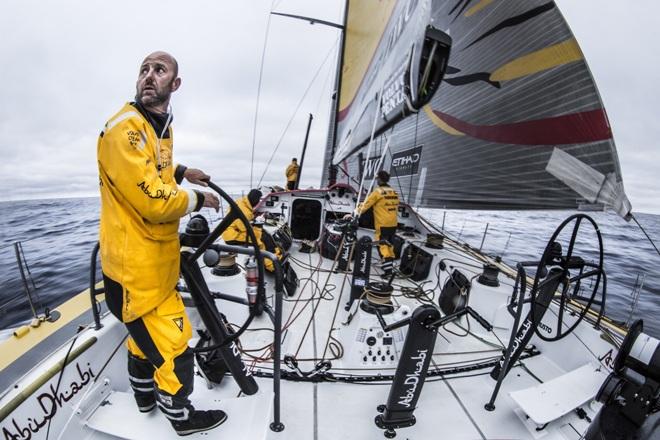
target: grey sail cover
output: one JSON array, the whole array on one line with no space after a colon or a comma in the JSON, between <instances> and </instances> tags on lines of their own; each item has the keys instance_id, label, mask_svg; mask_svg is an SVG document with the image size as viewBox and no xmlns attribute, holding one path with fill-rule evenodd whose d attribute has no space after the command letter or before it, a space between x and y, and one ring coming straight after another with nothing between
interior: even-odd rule
<instances>
[{"instance_id":1,"label":"grey sail cover","mask_svg":"<svg viewBox=\"0 0 660 440\"><path fill-rule=\"evenodd\" d=\"M380 168L390 171L392 183L408 203L423 207L490 209L612 209L625 218L632 208L624 192L619 163L607 115L581 50L555 3L547 0L351 0L347 2L346 29L336 114L332 117L337 126L326 147L325 161L338 166L337 180L355 184L363 177L372 178L384 147L390 141ZM417 109L410 105L418 90L410 90L415 78L422 75L415 66L431 28L451 36L451 49L444 78L429 103ZM323 183L327 184L329 176L326 170Z\"/></svg>"}]
</instances>

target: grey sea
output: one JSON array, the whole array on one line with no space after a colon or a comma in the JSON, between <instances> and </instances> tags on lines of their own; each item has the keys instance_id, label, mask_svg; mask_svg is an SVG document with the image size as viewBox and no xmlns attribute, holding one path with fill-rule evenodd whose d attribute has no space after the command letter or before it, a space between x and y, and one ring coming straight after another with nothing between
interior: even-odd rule
<instances>
[{"instance_id":1,"label":"grey sea","mask_svg":"<svg viewBox=\"0 0 660 440\"><path fill-rule=\"evenodd\" d=\"M16 260L16 249L21 250L29 269L30 289L36 292L34 304L38 312L54 307L89 286L90 255L98 236L99 198L73 198L25 201L0 202L0 329L12 328L31 318L31 309L25 298L24 285ZM598 223L603 237L607 278L607 299L606 314L617 321L627 322L639 318L644 319L645 332L660 338L660 258L637 226L609 213L596 212L588 214ZM459 238L489 254L501 256L504 261L513 266L520 261L538 260L553 231L571 213L562 211L460 211L435 209L422 210L422 214L432 220L450 236ZM637 219L656 243L660 242L660 215L637 214ZM214 212L210 221L217 222L218 217Z\"/></svg>"}]
</instances>

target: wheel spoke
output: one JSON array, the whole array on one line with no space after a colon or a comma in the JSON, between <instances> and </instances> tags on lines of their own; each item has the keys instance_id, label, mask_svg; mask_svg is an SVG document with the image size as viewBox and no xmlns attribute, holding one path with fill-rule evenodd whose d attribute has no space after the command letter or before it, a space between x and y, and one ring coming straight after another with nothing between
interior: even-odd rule
<instances>
[{"instance_id":1,"label":"wheel spoke","mask_svg":"<svg viewBox=\"0 0 660 440\"><path fill-rule=\"evenodd\" d=\"M569 245L566 255L566 260L569 261L572 255L575 243L580 226L582 218L581 216L578 216L575 223Z\"/></svg>"},{"instance_id":2,"label":"wheel spoke","mask_svg":"<svg viewBox=\"0 0 660 440\"><path fill-rule=\"evenodd\" d=\"M557 319L557 323L556 338L559 338L563 336L562 331L563 317L564 311L566 307L566 293L568 289L568 284L564 284L561 295L560 300L559 309Z\"/></svg>"},{"instance_id":3,"label":"wheel spoke","mask_svg":"<svg viewBox=\"0 0 660 440\"><path fill-rule=\"evenodd\" d=\"M587 272L585 272L574 277L570 278L570 283L577 283L587 278L589 278L599 274L601 272L599 269L595 269Z\"/></svg>"}]
</instances>

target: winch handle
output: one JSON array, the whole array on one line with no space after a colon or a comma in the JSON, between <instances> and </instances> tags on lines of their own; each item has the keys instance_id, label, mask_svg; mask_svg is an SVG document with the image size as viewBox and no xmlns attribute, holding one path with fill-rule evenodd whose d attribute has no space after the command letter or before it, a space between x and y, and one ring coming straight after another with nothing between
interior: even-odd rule
<instances>
[{"instance_id":1,"label":"winch handle","mask_svg":"<svg viewBox=\"0 0 660 440\"><path fill-rule=\"evenodd\" d=\"M489 322L475 311L475 310L468 306L466 309L467 313L475 319L484 329L488 331L492 331L493 327Z\"/></svg>"},{"instance_id":2,"label":"winch handle","mask_svg":"<svg viewBox=\"0 0 660 440\"><path fill-rule=\"evenodd\" d=\"M410 324L411 320L410 318L406 318L402 320L388 325L385 321L381 313L378 309L375 309L376 316L381 326L385 332L389 332L396 329L403 327Z\"/></svg>"}]
</instances>

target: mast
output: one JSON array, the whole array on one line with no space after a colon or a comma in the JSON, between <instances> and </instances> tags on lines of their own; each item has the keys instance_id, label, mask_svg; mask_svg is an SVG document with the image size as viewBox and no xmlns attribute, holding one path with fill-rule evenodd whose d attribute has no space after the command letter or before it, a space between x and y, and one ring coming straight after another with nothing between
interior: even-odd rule
<instances>
[{"instance_id":1,"label":"mast","mask_svg":"<svg viewBox=\"0 0 660 440\"><path fill-rule=\"evenodd\" d=\"M334 102L329 123L330 125L329 133L333 133L328 136L324 158L329 164L328 171L328 180L334 184L336 180L336 169L332 165L332 160L335 150L335 140L337 128L336 123L336 116L338 111L339 99L339 93L341 85L341 73L343 65L343 52L346 35L345 31L347 22L348 12L348 0L345 0L345 6L343 23L339 24L310 17L277 12L271 12L271 15L276 15L296 19L307 21L311 24L319 24L339 29L342 31L342 35L339 50L340 57L339 57L335 79L335 92L333 96ZM324 177L322 176L321 186L323 186Z\"/></svg>"},{"instance_id":2,"label":"mast","mask_svg":"<svg viewBox=\"0 0 660 440\"><path fill-rule=\"evenodd\" d=\"M303 168L304 162L308 141L311 125L313 118L313 116L310 112L309 116L307 129L306 133L302 152L301 159L298 172L294 187L294 189L298 189L301 176Z\"/></svg>"},{"instance_id":3,"label":"mast","mask_svg":"<svg viewBox=\"0 0 660 440\"><path fill-rule=\"evenodd\" d=\"M328 182L326 186L330 186L336 183L337 175L337 169L332 162L335 152L336 145L337 123L337 116L339 109L339 103L342 80L342 72L344 61L344 51L346 36L346 30L349 6L349 0L345 1L341 41L340 40L339 54L335 79L335 91L333 95L333 106L329 123L330 124L328 142L325 153L324 162L328 164L327 169L327 180L322 177L321 186L324 186L324 181Z\"/></svg>"}]
</instances>

